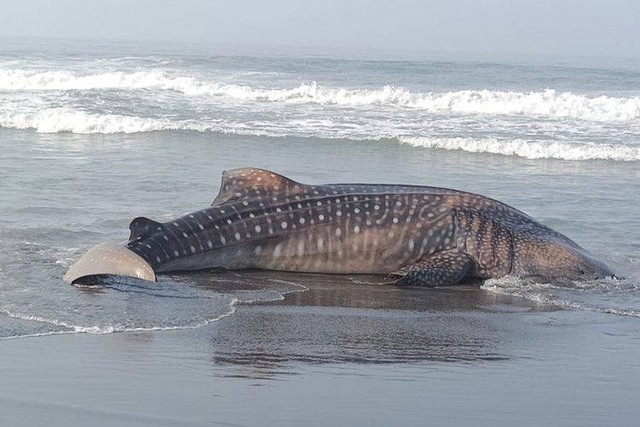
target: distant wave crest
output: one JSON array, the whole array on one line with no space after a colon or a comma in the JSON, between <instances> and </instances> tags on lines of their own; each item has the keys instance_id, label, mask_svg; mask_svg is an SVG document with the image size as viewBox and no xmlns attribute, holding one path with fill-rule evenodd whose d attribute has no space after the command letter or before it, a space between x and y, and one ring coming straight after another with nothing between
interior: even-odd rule
<instances>
[{"instance_id":1,"label":"distant wave crest","mask_svg":"<svg viewBox=\"0 0 640 427\"><path fill-rule=\"evenodd\" d=\"M588 96L569 92L557 93L553 88L541 91L523 92L480 90L465 90L446 92L411 92L405 88L388 85L378 89L336 88L320 86L315 82L301 84L297 87L273 89L231 84L156 70L132 72L113 71L94 74L80 74L68 71L40 71L20 69L0 69L0 90L19 91L114 89L151 89L176 91L187 96L223 97L239 101L295 103L313 103L329 105L397 107L415 109L433 113L450 112L465 114L519 115L526 116L547 116L559 118L571 118L599 122L632 120L640 118L640 97Z\"/></svg>"},{"instance_id":2,"label":"distant wave crest","mask_svg":"<svg viewBox=\"0 0 640 427\"><path fill-rule=\"evenodd\" d=\"M5 128L22 129L32 129L42 133L51 133L64 132L84 134L99 133L105 134L118 133L135 133L165 130L206 130L196 123L190 126L189 122L175 122L167 119L157 118L146 118L113 114L98 115L64 108L50 108L31 113L5 113L0 115L0 126Z\"/></svg>"}]
</instances>

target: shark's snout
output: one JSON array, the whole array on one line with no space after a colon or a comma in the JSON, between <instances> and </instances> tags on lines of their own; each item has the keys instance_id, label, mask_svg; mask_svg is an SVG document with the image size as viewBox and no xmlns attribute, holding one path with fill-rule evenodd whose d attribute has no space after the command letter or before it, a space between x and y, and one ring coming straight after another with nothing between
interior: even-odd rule
<instances>
[{"instance_id":1,"label":"shark's snout","mask_svg":"<svg viewBox=\"0 0 640 427\"><path fill-rule=\"evenodd\" d=\"M537 242L532 245L523 245L521 252L525 267L524 275L539 276L549 278L559 278L584 281L603 279L609 277L615 277L614 273L609 266L594 257L584 249L576 245L563 242L552 241L543 243Z\"/></svg>"},{"instance_id":2,"label":"shark's snout","mask_svg":"<svg viewBox=\"0 0 640 427\"><path fill-rule=\"evenodd\" d=\"M84 277L99 275L115 275L126 276L151 281L156 281L156 277L152 268L143 258L126 248L116 244L107 242L99 244L93 247L68 269L64 276L64 280L69 283L73 283Z\"/></svg>"}]
</instances>

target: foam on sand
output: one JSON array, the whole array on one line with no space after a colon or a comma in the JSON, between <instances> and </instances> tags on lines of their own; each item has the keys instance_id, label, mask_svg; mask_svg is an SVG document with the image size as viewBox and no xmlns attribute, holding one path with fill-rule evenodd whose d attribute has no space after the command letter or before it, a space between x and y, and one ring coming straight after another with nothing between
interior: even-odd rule
<instances>
[{"instance_id":1,"label":"foam on sand","mask_svg":"<svg viewBox=\"0 0 640 427\"><path fill-rule=\"evenodd\" d=\"M634 317L640 317L640 311L636 309L637 294L638 288L633 280L609 278L590 282L581 282L562 284L547 283L507 276L507 277L486 280L480 287L484 290L492 293L517 297L542 305L558 307L558 308ZM593 297L605 295L605 299Z\"/></svg>"}]
</instances>

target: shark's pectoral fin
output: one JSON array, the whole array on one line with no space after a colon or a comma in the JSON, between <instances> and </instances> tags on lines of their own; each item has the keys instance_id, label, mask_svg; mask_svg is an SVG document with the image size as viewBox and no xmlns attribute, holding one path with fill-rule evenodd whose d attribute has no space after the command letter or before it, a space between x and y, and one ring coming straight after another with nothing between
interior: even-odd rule
<instances>
[{"instance_id":1,"label":"shark's pectoral fin","mask_svg":"<svg viewBox=\"0 0 640 427\"><path fill-rule=\"evenodd\" d=\"M461 252L454 250L449 251L445 251L421 258L418 262L410 265L390 274L390 276L399 278L393 284L405 286L424 286L429 287L453 285L457 284L469 274L473 265L471 258L467 255Z\"/></svg>"}]
</instances>

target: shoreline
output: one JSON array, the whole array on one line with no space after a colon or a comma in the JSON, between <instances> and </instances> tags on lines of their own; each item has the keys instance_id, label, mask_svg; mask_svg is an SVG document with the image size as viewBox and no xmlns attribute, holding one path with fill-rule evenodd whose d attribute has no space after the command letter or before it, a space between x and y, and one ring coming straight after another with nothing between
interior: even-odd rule
<instances>
[{"instance_id":1,"label":"shoreline","mask_svg":"<svg viewBox=\"0 0 640 427\"><path fill-rule=\"evenodd\" d=\"M640 345L633 337L637 329L634 319L595 313L540 309L528 304L513 304L475 287L432 290L398 290L383 286L346 285L317 277L308 291L290 294L282 301L238 305L235 314L201 328L175 331L114 333L105 335L71 334L3 341L0 345L0 359L5 371L0 397L0 421L8 425L174 425L337 425L388 424L421 425L428 419L439 425L576 425L598 425L604 423L634 426L636 381L640 364L633 356Z\"/></svg>"}]
</instances>

